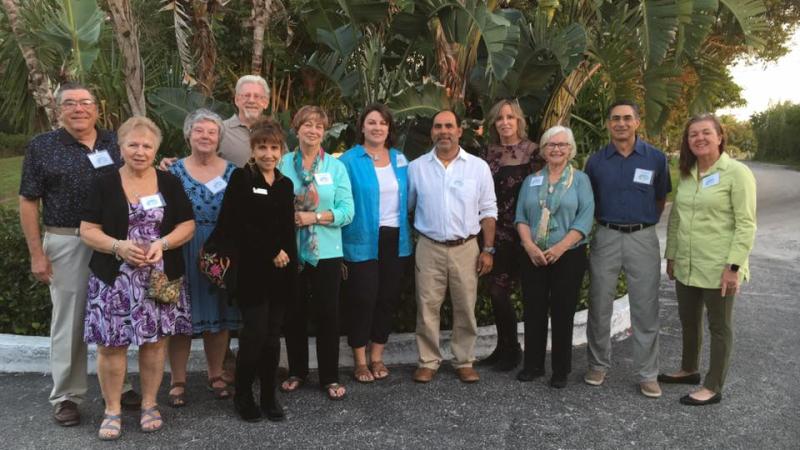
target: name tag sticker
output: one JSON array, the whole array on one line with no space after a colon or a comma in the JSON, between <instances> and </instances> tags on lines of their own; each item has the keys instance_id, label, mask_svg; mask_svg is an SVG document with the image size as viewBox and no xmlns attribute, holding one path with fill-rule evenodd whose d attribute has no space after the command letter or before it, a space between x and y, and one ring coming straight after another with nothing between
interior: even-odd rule
<instances>
[{"instance_id":1,"label":"name tag sticker","mask_svg":"<svg viewBox=\"0 0 800 450\"><path fill-rule=\"evenodd\" d=\"M329 173L318 173L314 175L317 184L321 186L324 185L329 185L333 184L333 180L331 174Z\"/></svg>"},{"instance_id":2,"label":"name tag sticker","mask_svg":"<svg viewBox=\"0 0 800 450\"><path fill-rule=\"evenodd\" d=\"M703 178L702 183L702 188L706 188L719 184L720 180L720 176L719 171L715 173L707 176Z\"/></svg>"},{"instance_id":3,"label":"name tag sticker","mask_svg":"<svg viewBox=\"0 0 800 450\"><path fill-rule=\"evenodd\" d=\"M153 194L155 195L145 196L140 198L140 202L144 210L150 210L156 208L163 207L165 204L165 202L160 194Z\"/></svg>"},{"instance_id":4,"label":"name tag sticker","mask_svg":"<svg viewBox=\"0 0 800 450\"><path fill-rule=\"evenodd\" d=\"M100 150L88 154L88 157L94 169L105 167L113 164L113 160L107 150Z\"/></svg>"},{"instance_id":5,"label":"name tag sticker","mask_svg":"<svg viewBox=\"0 0 800 450\"><path fill-rule=\"evenodd\" d=\"M261 195L268 195L268 191L266 189L260 188L255 188L254 186L253 191L253 193Z\"/></svg>"},{"instance_id":6,"label":"name tag sticker","mask_svg":"<svg viewBox=\"0 0 800 450\"><path fill-rule=\"evenodd\" d=\"M536 186L541 186L543 183L543 176L533 176L531 179L529 186L533 187Z\"/></svg>"},{"instance_id":7,"label":"name tag sticker","mask_svg":"<svg viewBox=\"0 0 800 450\"><path fill-rule=\"evenodd\" d=\"M217 194L218 192L222 191L227 187L227 183L222 177L218 176L205 184L205 185L213 194Z\"/></svg>"},{"instance_id":8,"label":"name tag sticker","mask_svg":"<svg viewBox=\"0 0 800 450\"><path fill-rule=\"evenodd\" d=\"M648 170L639 168L637 168L634 175L633 182L641 184L645 184L649 185L652 184L653 177L654 173L652 170Z\"/></svg>"},{"instance_id":9,"label":"name tag sticker","mask_svg":"<svg viewBox=\"0 0 800 450\"><path fill-rule=\"evenodd\" d=\"M405 156L401 154L397 156L397 166L398 168L405 167L408 165L408 162Z\"/></svg>"}]
</instances>

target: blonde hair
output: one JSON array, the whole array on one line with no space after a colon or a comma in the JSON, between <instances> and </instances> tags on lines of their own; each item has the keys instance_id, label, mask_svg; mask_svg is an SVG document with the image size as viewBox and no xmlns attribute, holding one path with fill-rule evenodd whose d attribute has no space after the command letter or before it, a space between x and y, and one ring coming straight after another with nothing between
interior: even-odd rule
<instances>
[{"instance_id":1,"label":"blonde hair","mask_svg":"<svg viewBox=\"0 0 800 450\"><path fill-rule=\"evenodd\" d=\"M527 125L524 114L518 102L514 100L504 99L493 105L486 117L486 123L485 127L489 130L490 142L494 144L500 144L500 138L496 128L495 123L499 118L502 107L507 105L511 108L512 112L517 119L517 135L521 140L525 140L528 138L527 131Z\"/></svg>"},{"instance_id":2,"label":"blonde hair","mask_svg":"<svg viewBox=\"0 0 800 450\"><path fill-rule=\"evenodd\" d=\"M120 147L125 142L128 135L133 131L143 129L152 133L156 137L155 147L157 151L162 141L162 135L161 131L155 123L150 119L144 116L132 116L123 123L119 128L117 132L118 140Z\"/></svg>"},{"instance_id":3,"label":"blonde hair","mask_svg":"<svg viewBox=\"0 0 800 450\"><path fill-rule=\"evenodd\" d=\"M315 117L322 123L324 128L327 129L329 125L329 120L327 115L321 107L314 105L305 105L299 109L293 118L291 126L297 132L302 125L302 124Z\"/></svg>"}]
</instances>

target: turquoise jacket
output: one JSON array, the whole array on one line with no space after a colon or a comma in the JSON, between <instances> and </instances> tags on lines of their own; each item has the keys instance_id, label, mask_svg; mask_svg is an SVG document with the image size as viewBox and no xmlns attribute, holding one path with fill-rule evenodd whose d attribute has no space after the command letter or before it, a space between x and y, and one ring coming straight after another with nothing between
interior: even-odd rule
<instances>
[{"instance_id":1,"label":"turquoise jacket","mask_svg":"<svg viewBox=\"0 0 800 450\"><path fill-rule=\"evenodd\" d=\"M352 221L354 214L354 206L350 180L344 165L330 154L326 154L317 170L317 174L330 174L332 178L331 183L321 185L315 181L316 187L319 197L319 203L315 211L319 212L332 211L334 219L332 223L327 225L314 225L316 231L319 248L319 260L343 257L341 228ZM278 169L285 177L291 178L296 196L299 192L302 184L294 165L294 156L296 152L289 152L282 157ZM302 251L301 245L297 248Z\"/></svg>"},{"instance_id":2,"label":"turquoise jacket","mask_svg":"<svg viewBox=\"0 0 800 450\"><path fill-rule=\"evenodd\" d=\"M344 259L353 262L359 262L378 259L380 196L379 184L372 159L361 144L346 151L339 159L345 165L351 182L356 214L351 223L342 228L342 235L344 246ZM390 149L389 154L392 167L397 178L399 189L399 256L403 257L411 255L410 225L408 221L408 179L407 174L408 162L403 154L395 149Z\"/></svg>"}]
</instances>

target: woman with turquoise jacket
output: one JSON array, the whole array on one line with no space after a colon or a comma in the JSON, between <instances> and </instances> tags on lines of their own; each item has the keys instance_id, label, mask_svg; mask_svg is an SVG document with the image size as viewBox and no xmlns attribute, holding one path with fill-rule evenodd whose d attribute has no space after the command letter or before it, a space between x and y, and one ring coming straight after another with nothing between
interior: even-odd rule
<instances>
[{"instance_id":1,"label":"woman with turquoise jacket","mask_svg":"<svg viewBox=\"0 0 800 450\"><path fill-rule=\"evenodd\" d=\"M320 384L331 400L340 400L346 396L346 388L338 382L339 346L339 292L342 276L342 227L350 223L355 213L350 182L345 165L322 149L321 143L329 123L327 115L319 106L302 106L291 121L299 141L299 149L282 156L279 171L293 182L295 197L295 224L297 228L298 262L301 268L297 299L288 306L285 321L285 333L290 376L280 386L284 392L295 392L307 379L309 368L307 321L309 302L316 331L316 345Z\"/></svg>"},{"instance_id":2,"label":"woman with turquoise jacket","mask_svg":"<svg viewBox=\"0 0 800 450\"><path fill-rule=\"evenodd\" d=\"M356 214L352 222L342 230L347 278L344 289L345 294L348 341L353 350L355 380L363 384L387 378L389 373L383 361L383 352L391 330L393 312L399 301L403 276L411 246L407 207L407 161L404 155L393 147L394 124L391 112L384 104L372 104L365 109L359 120L359 144L345 152L340 159L347 169L351 182ZM368 367L366 346L370 344L370 362Z\"/></svg>"}]
</instances>

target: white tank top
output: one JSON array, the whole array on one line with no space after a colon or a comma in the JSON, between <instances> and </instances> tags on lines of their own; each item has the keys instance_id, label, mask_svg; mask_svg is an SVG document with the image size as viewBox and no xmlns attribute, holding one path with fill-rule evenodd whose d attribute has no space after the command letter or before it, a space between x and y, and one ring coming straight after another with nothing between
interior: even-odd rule
<instances>
[{"instance_id":1,"label":"white tank top","mask_svg":"<svg viewBox=\"0 0 800 450\"><path fill-rule=\"evenodd\" d=\"M399 185L391 164L384 167L375 167L375 169L379 185L380 194L379 205L379 226L399 227Z\"/></svg>"}]
</instances>

